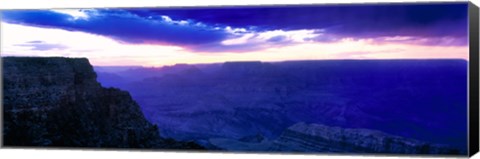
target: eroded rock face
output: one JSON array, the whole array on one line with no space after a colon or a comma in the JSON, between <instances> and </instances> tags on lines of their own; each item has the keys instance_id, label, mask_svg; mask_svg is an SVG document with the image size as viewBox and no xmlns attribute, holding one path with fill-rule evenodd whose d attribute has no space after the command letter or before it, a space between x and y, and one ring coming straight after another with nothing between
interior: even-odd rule
<instances>
[{"instance_id":1,"label":"eroded rock face","mask_svg":"<svg viewBox=\"0 0 480 159\"><path fill-rule=\"evenodd\" d=\"M294 152L323 152L346 153L369 153L402 154L463 154L459 150L453 149L447 146L443 145L432 144L424 142L392 135L377 131L366 129L352 129L336 127L331 127L319 124L313 124L297 123L286 130L278 139L274 141L270 149L271 151Z\"/></svg>"},{"instance_id":2,"label":"eroded rock face","mask_svg":"<svg viewBox=\"0 0 480 159\"><path fill-rule=\"evenodd\" d=\"M5 146L39 146L84 147L129 148L169 148L202 149L196 143L178 142L160 137L157 126L150 123L145 119L137 103L133 100L128 92L113 88L103 88L96 80L96 74L86 58L79 59L67 58L39 58L17 57L4 57L3 62L3 139Z\"/></svg>"}]
</instances>

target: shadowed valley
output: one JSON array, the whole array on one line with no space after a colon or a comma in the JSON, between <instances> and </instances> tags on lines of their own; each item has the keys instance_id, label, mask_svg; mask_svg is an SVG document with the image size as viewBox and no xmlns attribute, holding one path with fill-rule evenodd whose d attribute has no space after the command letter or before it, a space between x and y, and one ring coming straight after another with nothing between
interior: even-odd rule
<instances>
[{"instance_id":1,"label":"shadowed valley","mask_svg":"<svg viewBox=\"0 0 480 159\"><path fill-rule=\"evenodd\" d=\"M272 144L285 140L285 136L299 133L287 133L291 127L299 123L309 123L349 130L366 129L384 132L396 140L410 143L411 139L419 142L415 146L405 147L395 151L391 150L375 151L368 147L360 148L357 152L414 153L465 153L466 140L466 92L467 62L463 60L327 60L323 61L249 62L231 62L212 64L181 64L156 68L129 67L95 67L102 85L117 87L129 91L141 107L148 120L158 125L162 136L186 141L194 140L206 147L245 151L277 150L308 151L295 148L272 148ZM444 147L452 147L451 150L435 150L435 146L429 144L440 144ZM360 139L351 137L353 133L348 133L350 137L344 144L349 145ZM337 152L329 149L314 149L310 151ZM299 135L295 141L301 140L306 136ZM391 139L382 141L388 143Z\"/></svg>"}]
</instances>

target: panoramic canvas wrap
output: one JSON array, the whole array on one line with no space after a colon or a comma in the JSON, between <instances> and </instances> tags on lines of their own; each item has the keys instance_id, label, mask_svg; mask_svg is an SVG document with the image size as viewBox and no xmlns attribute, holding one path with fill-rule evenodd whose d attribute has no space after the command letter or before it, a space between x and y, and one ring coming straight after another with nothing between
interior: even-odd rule
<instances>
[{"instance_id":1,"label":"panoramic canvas wrap","mask_svg":"<svg viewBox=\"0 0 480 159\"><path fill-rule=\"evenodd\" d=\"M181 150L217 152L321 153L466 155L468 150L467 123L467 84L469 58L468 31L468 3L416 3L410 4L378 4L242 6L154 8L107 8L85 9L1 10L1 44L3 92L2 103L2 122L3 147L118 148L149 150Z\"/></svg>"}]
</instances>

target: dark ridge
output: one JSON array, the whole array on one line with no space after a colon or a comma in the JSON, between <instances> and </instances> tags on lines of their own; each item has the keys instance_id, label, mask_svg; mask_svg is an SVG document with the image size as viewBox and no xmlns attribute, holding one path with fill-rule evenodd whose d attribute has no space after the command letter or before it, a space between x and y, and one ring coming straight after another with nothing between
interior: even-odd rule
<instances>
[{"instance_id":1,"label":"dark ridge","mask_svg":"<svg viewBox=\"0 0 480 159\"><path fill-rule=\"evenodd\" d=\"M179 142L172 139L167 139L160 137L158 127L147 121L137 103L133 100L128 92L115 88L103 88L96 80L97 76L87 58L35 57L2 57L3 66L3 146L28 146L56 147L137 148L184 149L204 149L194 142Z\"/></svg>"}]
</instances>

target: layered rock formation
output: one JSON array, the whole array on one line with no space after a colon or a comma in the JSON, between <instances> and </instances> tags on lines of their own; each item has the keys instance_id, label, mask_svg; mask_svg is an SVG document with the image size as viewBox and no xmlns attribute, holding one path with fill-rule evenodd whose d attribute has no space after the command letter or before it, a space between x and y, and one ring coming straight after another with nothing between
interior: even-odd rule
<instances>
[{"instance_id":1,"label":"layered rock formation","mask_svg":"<svg viewBox=\"0 0 480 159\"><path fill-rule=\"evenodd\" d=\"M129 93L115 88L103 88L96 80L96 75L87 59L59 58L4 57L3 62L3 140L5 146L43 146L66 147L92 147L115 148L162 148L185 149L202 149L197 144L189 142L178 142L174 140L161 138L156 125L149 123L145 118L136 102L132 99Z\"/></svg>"},{"instance_id":2,"label":"layered rock formation","mask_svg":"<svg viewBox=\"0 0 480 159\"><path fill-rule=\"evenodd\" d=\"M333 127L320 124L305 124L304 122L295 124L287 129L277 138L273 140L264 139L260 136L256 136L254 141L251 136L247 141L243 138L238 140L225 138L213 138L208 141L212 146L222 150L235 151L265 152L314 153L353 153L398 154L432 154L453 155L466 154L466 152L456 149L446 145L434 144L407 138L396 136L379 131L367 129L353 129L349 128Z\"/></svg>"},{"instance_id":3,"label":"layered rock formation","mask_svg":"<svg viewBox=\"0 0 480 159\"><path fill-rule=\"evenodd\" d=\"M348 129L337 127L333 127L317 124L313 124L297 123L286 130L278 139L274 141L269 150L271 151L292 152L325 152L348 153L372 153L405 154L461 154L462 152L444 145L437 145L392 135L377 131L365 129Z\"/></svg>"}]
</instances>

